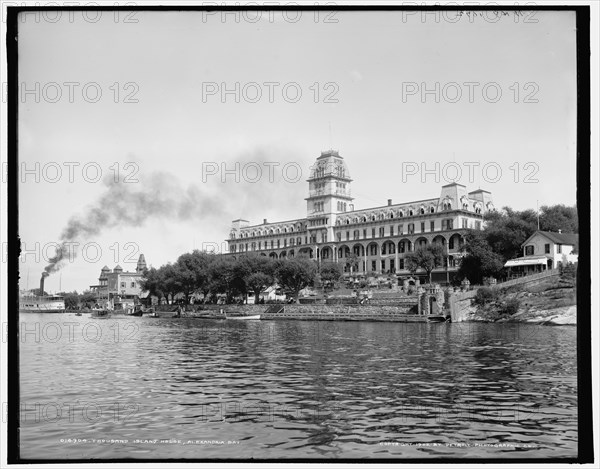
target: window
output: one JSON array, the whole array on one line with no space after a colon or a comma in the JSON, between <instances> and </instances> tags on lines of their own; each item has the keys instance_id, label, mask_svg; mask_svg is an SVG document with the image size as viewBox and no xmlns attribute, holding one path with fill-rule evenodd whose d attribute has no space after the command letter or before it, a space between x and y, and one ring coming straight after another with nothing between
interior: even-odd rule
<instances>
[{"instance_id":1,"label":"window","mask_svg":"<svg viewBox=\"0 0 600 469\"><path fill-rule=\"evenodd\" d=\"M480 230L481 230L481 221L476 221L475 224L475 229Z\"/></svg>"},{"instance_id":2,"label":"window","mask_svg":"<svg viewBox=\"0 0 600 469\"><path fill-rule=\"evenodd\" d=\"M349 240L350 238L350 233L348 230L346 233L346 240Z\"/></svg>"},{"instance_id":3,"label":"window","mask_svg":"<svg viewBox=\"0 0 600 469\"><path fill-rule=\"evenodd\" d=\"M451 237L449 240L448 245L448 249L454 249L454 237Z\"/></svg>"},{"instance_id":4,"label":"window","mask_svg":"<svg viewBox=\"0 0 600 469\"><path fill-rule=\"evenodd\" d=\"M462 228L468 228L468 220L466 219L462 219Z\"/></svg>"},{"instance_id":5,"label":"window","mask_svg":"<svg viewBox=\"0 0 600 469\"><path fill-rule=\"evenodd\" d=\"M380 237L384 237L385 235L384 231L385 229L384 227L380 227L379 230L379 235Z\"/></svg>"},{"instance_id":6,"label":"window","mask_svg":"<svg viewBox=\"0 0 600 469\"><path fill-rule=\"evenodd\" d=\"M381 271L384 272L385 272L385 260L381 260Z\"/></svg>"},{"instance_id":7,"label":"window","mask_svg":"<svg viewBox=\"0 0 600 469\"><path fill-rule=\"evenodd\" d=\"M425 232L425 222L421 222L420 225L420 230L421 232Z\"/></svg>"},{"instance_id":8,"label":"window","mask_svg":"<svg viewBox=\"0 0 600 469\"><path fill-rule=\"evenodd\" d=\"M401 235L403 234L403 224L399 224L401 225L398 225L398 234Z\"/></svg>"},{"instance_id":9,"label":"window","mask_svg":"<svg viewBox=\"0 0 600 469\"><path fill-rule=\"evenodd\" d=\"M135 288L136 284L135 282L131 282L131 288Z\"/></svg>"},{"instance_id":10,"label":"window","mask_svg":"<svg viewBox=\"0 0 600 469\"><path fill-rule=\"evenodd\" d=\"M338 232L337 235L337 241L341 241L341 233Z\"/></svg>"},{"instance_id":11,"label":"window","mask_svg":"<svg viewBox=\"0 0 600 469\"><path fill-rule=\"evenodd\" d=\"M550 244L545 244L545 253L548 254L550 253Z\"/></svg>"},{"instance_id":12,"label":"window","mask_svg":"<svg viewBox=\"0 0 600 469\"><path fill-rule=\"evenodd\" d=\"M533 245L529 245L525 247L525 254L526 256L530 256L534 254L534 247Z\"/></svg>"},{"instance_id":13,"label":"window","mask_svg":"<svg viewBox=\"0 0 600 469\"><path fill-rule=\"evenodd\" d=\"M562 246L563 245L559 244L557 246L557 253L560 254L562 253Z\"/></svg>"},{"instance_id":14,"label":"window","mask_svg":"<svg viewBox=\"0 0 600 469\"><path fill-rule=\"evenodd\" d=\"M375 238L375 228L372 228L372 230L371 237L374 238Z\"/></svg>"},{"instance_id":15,"label":"window","mask_svg":"<svg viewBox=\"0 0 600 469\"><path fill-rule=\"evenodd\" d=\"M405 251L405 241L404 243L403 241L399 243L399 251L400 253L404 253Z\"/></svg>"},{"instance_id":16,"label":"window","mask_svg":"<svg viewBox=\"0 0 600 469\"><path fill-rule=\"evenodd\" d=\"M430 223L430 231L433 231L431 232L435 231L435 223L436 222L432 221Z\"/></svg>"},{"instance_id":17,"label":"window","mask_svg":"<svg viewBox=\"0 0 600 469\"><path fill-rule=\"evenodd\" d=\"M414 234L414 224L412 223L411 222L408 226L408 234Z\"/></svg>"},{"instance_id":18,"label":"window","mask_svg":"<svg viewBox=\"0 0 600 469\"><path fill-rule=\"evenodd\" d=\"M121 282L121 288L126 288L126 283L125 282Z\"/></svg>"},{"instance_id":19,"label":"window","mask_svg":"<svg viewBox=\"0 0 600 469\"><path fill-rule=\"evenodd\" d=\"M372 261L371 269L372 271L376 271L376 261Z\"/></svg>"},{"instance_id":20,"label":"window","mask_svg":"<svg viewBox=\"0 0 600 469\"><path fill-rule=\"evenodd\" d=\"M363 238L366 239L367 237L367 229L363 229Z\"/></svg>"},{"instance_id":21,"label":"window","mask_svg":"<svg viewBox=\"0 0 600 469\"><path fill-rule=\"evenodd\" d=\"M400 270L404 270L404 259L402 258L400 259L399 260L399 268Z\"/></svg>"},{"instance_id":22,"label":"window","mask_svg":"<svg viewBox=\"0 0 600 469\"><path fill-rule=\"evenodd\" d=\"M390 226L390 236L394 236L394 226L392 226L394 225Z\"/></svg>"}]
</instances>

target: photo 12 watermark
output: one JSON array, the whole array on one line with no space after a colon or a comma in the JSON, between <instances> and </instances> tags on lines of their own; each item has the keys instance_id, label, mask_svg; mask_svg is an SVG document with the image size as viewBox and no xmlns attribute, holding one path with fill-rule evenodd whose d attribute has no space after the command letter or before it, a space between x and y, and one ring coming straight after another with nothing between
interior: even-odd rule
<instances>
[{"instance_id":1,"label":"photo 12 watermark","mask_svg":"<svg viewBox=\"0 0 600 469\"><path fill-rule=\"evenodd\" d=\"M540 170L539 164L533 161L525 162L514 162L509 165L492 161L488 162L474 161L460 162L431 162L403 161L401 167L402 183L417 179L423 184L434 182L438 185L442 181L446 183L466 183L471 184L482 181L492 184L508 179L513 183L536 184L540 182L537 176Z\"/></svg>"},{"instance_id":2,"label":"photo 12 watermark","mask_svg":"<svg viewBox=\"0 0 600 469\"><path fill-rule=\"evenodd\" d=\"M233 103L248 103L252 104L261 103L273 103L280 102L294 104L301 101L317 103L336 104L340 102L338 95L340 88L339 84L331 81L323 83L315 82L309 85L303 85L297 82L281 82L270 81L266 82L202 82L202 103L210 102Z\"/></svg>"},{"instance_id":3,"label":"photo 12 watermark","mask_svg":"<svg viewBox=\"0 0 600 469\"><path fill-rule=\"evenodd\" d=\"M49 82L37 82L19 82L18 99L20 104L44 103L49 104L67 104L82 103L95 104L100 102L120 104L136 104L140 102L139 96L140 86L136 81L116 82L102 84L94 81L86 82L75 81ZM2 83L2 97L3 103L7 103L7 83Z\"/></svg>"},{"instance_id":4,"label":"photo 12 watermark","mask_svg":"<svg viewBox=\"0 0 600 469\"><path fill-rule=\"evenodd\" d=\"M101 163L93 161L21 161L17 167L18 175L18 182L22 184L43 183L73 183L82 182L96 184L102 181L106 182L131 184L138 183L139 164L135 162L123 162ZM8 176L8 162L2 162L2 183L6 183Z\"/></svg>"},{"instance_id":5,"label":"photo 12 watermark","mask_svg":"<svg viewBox=\"0 0 600 469\"><path fill-rule=\"evenodd\" d=\"M481 102L493 104L503 101L516 103L535 104L539 103L538 94L540 90L539 84L531 81L523 83L515 82L505 85L495 82L465 81L461 83L457 82L421 82L407 81L401 83L402 103L414 102L418 100L422 103L474 103Z\"/></svg>"}]
</instances>

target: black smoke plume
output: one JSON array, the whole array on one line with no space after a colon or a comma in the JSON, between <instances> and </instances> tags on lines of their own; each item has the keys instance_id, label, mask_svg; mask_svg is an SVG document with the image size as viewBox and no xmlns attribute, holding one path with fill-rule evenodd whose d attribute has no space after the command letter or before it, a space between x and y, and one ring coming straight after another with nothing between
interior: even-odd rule
<instances>
[{"instance_id":1,"label":"black smoke plume","mask_svg":"<svg viewBox=\"0 0 600 469\"><path fill-rule=\"evenodd\" d=\"M206 216L218 213L220 209L215 198L202 193L198 187L193 185L185 187L173 176L165 173L154 173L142 182L133 183L117 182L109 176L103 182L107 188L100 198L82 213L70 218L60 237L60 246L56 249L56 254L45 268L45 273L52 274L61 269L68 261L72 261L77 255L76 243L80 244L115 227L133 227L143 225L148 219L157 217L168 220L187 221L196 221Z\"/></svg>"}]
</instances>

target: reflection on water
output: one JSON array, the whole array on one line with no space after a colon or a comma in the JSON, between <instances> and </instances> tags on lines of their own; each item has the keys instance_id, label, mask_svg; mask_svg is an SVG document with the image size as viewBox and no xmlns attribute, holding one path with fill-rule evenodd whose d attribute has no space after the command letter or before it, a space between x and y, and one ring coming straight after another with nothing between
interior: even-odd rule
<instances>
[{"instance_id":1,"label":"reflection on water","mask_svg":"<svg viewBox=\"0 0 600 469\"><path fill-rule=\"evenodd\" d=\"M99 320L71 315L20 314L21 425L21 457L26 458L190 458L211 459L288 458L575 457L577 453L576 328L507 324L421 324L342 322L264 321L218 321L183 319L117 318Z\"/></svg>"}]
</instances>

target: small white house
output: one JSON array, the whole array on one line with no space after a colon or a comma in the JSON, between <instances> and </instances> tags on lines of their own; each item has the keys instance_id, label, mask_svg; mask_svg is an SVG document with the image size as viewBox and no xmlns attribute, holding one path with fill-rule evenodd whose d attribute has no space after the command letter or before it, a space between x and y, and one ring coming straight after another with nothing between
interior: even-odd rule
<instances>
[{"instance_id":1,"label":"small white house","mask_svg":"<svg viewBox=\"0 0 600 469\"><path fill-rule=\"evenodd\" d=\"M540 231L536 231L520 246L523 250L523 257L512 259L506 262L504 267L509 269L509 276L514 275L524 275L558 268L560 264L576 263L578 259L578 254L573 252L578 244L578 234L556 232Z\"/></svg>"},{"instance_id":2,"label":"small white house","mask_svg":"<svg viewBox=\"0 0 600 469\"><path fill-rule=\"evenodd\" d=\"M275 284L262 291L259 296L259 299L266 302L269 301L286 301L286 295L282 291L280 287L276 284ZM247 304L254 304L255 297L256 296L252 293L248 295Z\"/></svg>"}]
</instances>

